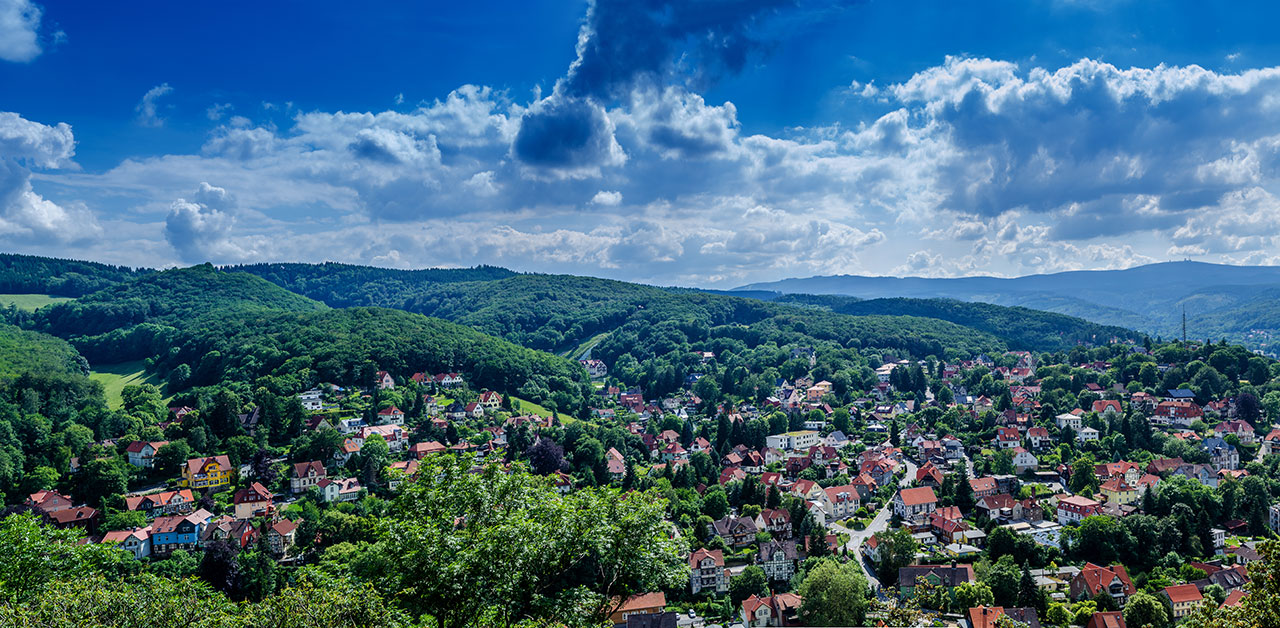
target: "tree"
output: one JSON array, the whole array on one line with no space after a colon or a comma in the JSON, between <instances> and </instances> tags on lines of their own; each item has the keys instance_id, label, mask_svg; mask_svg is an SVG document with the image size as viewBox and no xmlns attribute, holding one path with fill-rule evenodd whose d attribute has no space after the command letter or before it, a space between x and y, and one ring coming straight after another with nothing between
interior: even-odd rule
<instances>
[{"instance_id":1,"label":"tree","mask_svg":"<svg viewBox=\"0 0 1280 628\"><path fill-rule=\"evenodd\" d=\"M958 609L966 609L977 606L990 606L994 604L994 598L990 587L983 583L963 583L954 588L954 606Z\"/></svg>"},{"instance_id":2,"label":"tree","mask_svg":"<svg viewBox=\"0 0 1280 628\"><path fill-rule=\"evenodd\" d=\"M831 550L828 546L826 538L825 529L821 526L813 526L808 538L808 556L813 557L823 557L831 554Z\"/></svg>"},{"instance_id":3,"label":"tree","mask_svg":"<svg viewBox=\"0 0 1280 628\"><path fill-rule=\"evenodd\" d=\"M1164 628L1169 622L1168 610L1164 603L1153 595L1145 592L1138 592L1129 598L1124 609L1123 615L1126 625L1136 627Z\"/></svg>"},{"instance_id":4,"label":"tree","mask_svg":"<svg viewBox=\"0 0 1280 628\"><path fill-rule=\"evenodd\" d=\"M81 544L83 536L79 530L61 530L43 525L33 513L27 512L0 518L0 556L5 557L0 562L0 602L22 604L38 595L50 581L62 576L86 577L94 574L113 573L128 555L114 546L93 543Z\"/></svg>"},{"instance_id":5,"label":"tree","mask_svg":"<svg viewBox=\"0 0 1280 628\"><path fill-rule=\"evenodd\" d=\"M724 517L729 511L729 504L723 489L717 485L708 490L704 498L702 508L702 512L714 520L718 520Z\"/></svg>"},{"instance_id":6,"label":"tree","mask_svg":"<svg viewBox=\"0 0 1280 628\"><path fill-rule=\"evenodd\" d=\"M169 476L176 474L192 455L191 449L185 440L175 440L158 448L153 460L154 468L158 475Z\"/></svg>"},{"instance_id":7,"label":"tree","mask_svg":"<svg viewBox=\"0 0 1280 628\"><path fill-rule=\"evenodd\" d=\"M864 624L868 607L869 589L859 566L853 562L840 563L833 559L824 559L810 569L799 587L798 592L803 600L800 613L805 625L816 626L847 626Z\"/></svg>"},{"instance_id":8,"label":"tree","mask_svg":"<svg viewBox=\"0 0 1280 628\"><path fill-rule=\"evenodd\" d=\"M891 586L896 583L899 569L911 565L914 561L917 548L917 543L909 531L903 528L877 534L879 542L878 552L880 560L877 566L877 572L883 582Z\"/></svg>"},{"instance_id":9,"label":"tree","mask_svg":"<svg viewBox=\"0 0 1280 628\"><path fill-rule=\"evenodd\" d=\"M955 481L955 492L953 500L954 505L958 507L962 513L972 513L976 503L973 491L969 481L967 469L962 465Z\"/></svg>"},{"instance_id":10,"label":"tree","mask_svg":"<svg viewBox=\"0 0 1280 628\"><path fill-rule=\"evenodd\" d=\"M493 462L473 472L471 459L436 456L422 462L415 482L406 485L385 525L386 532L372 549L379 574L407 612L429 616L439 628L511 623L523 619L574 618L583 623L602 622L620 600L637 593L678 586L684 576L685 541L672 537L666 517L667 501L655 490L622 493L615 488L584 488L561 495L549 479L532 474L518 463L508 472Z\"/></svg>"},{"instance_id":11,"label":"tree","mask_svg":"<svg viewBox=\"0 0 1280 628\"><path fill-rule=\"evenodd\" d=\"M752 595L765 596L769 595L767 577L763 569L755 565L749 565L736 577L730 582L730 597L734 606L738 606L746 599Z\"/></svg>"},{"instance_id":12,"label":"tree","mask_svg":"<svg viewBox=\"0 0 1280 628\"><path fill-rule=\"evenodd\" d=\"M525 454L534 472L544 476L560 470L564 463L564 449L558 444L549 438L541 437Z\"/></svg>"},{"instance_id":13,"label":"tree","mask_svg":"<svg viewBox=\"0 0 1280 628\"><path fill-rule=\"evenodd\" d=\"M215 539L207 544L197 572L198 576L215 589L227 594L235 593L241 587L241 573L238 558L238 546L222 539Z\"/></svg>"},{"instance_id":14,"label":"tree","mask_svg":"<svg viewBox=\"0 0 1280 628\"><path fill-rule=\"evenodd\" d=\"M84 465L79 472L75 474L76 486L75 495L81 500L95 507L100 507L104 499L127 492L127 477L116 460L107 458L100 458L91 461Z\"/></svg>"}]
</instances>

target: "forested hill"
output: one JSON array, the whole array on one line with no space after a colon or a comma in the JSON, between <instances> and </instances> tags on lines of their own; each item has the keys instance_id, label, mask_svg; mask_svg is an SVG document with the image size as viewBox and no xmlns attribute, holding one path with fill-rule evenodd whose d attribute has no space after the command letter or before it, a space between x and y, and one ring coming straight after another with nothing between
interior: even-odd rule
<instances>
[{"instance_id":1,"label":"forested hill","mask_svg":"<svg viewBox=\"0 0 1280 628\"><path fill-rule=\"evenodd\" d=\"M91 262L12 254L0 254L0 293L43 294L71 297L78 297L154 272L148 269L134 269Z\"/></svg>"},{"instance_id":2,"label":"forested hill","mask_svg":"<svg viewBox=\"0 0 1280 628\"><path fill-rule=\"evenodd\" d=\"M414 275L425 271L373 271L365 275L340 266L339 273L356 283L318 279L316 274L297 271L282 273L277 265L235 267L289 287L324 286L307 292L310 296L335 295L329 305L365 305L397 308L464 324L531 348L579 354L597 340L604 349L618 346L604 341L609 334L628 339L626 351L607 350L599 355L607 360L626 352L639 360L698 349L699 343L735 336L749 347L768 342L810 345L823 340L843 347L883 349L913 355L967 354L1004 348L1006 344L993 335L938 320L922 318L868 319L745 298L692 291L674 291L652 286L596 278L564 275L513 274L504 278L478 281L455 280L478 272L498 276L500 269L438 270L432 275Z\"/></svg>"},{"instance_id":3,"label":"forested hill","mask_svg":"<svg viewBox=\"0 0 1280 628\"><path fill-rule=\"evenodd\" d=\"M263 278L290 291L321 301L333 307L372 305L398 308L397 301L413 294L417 287L426 284L500 280L516 275L515 271L493 266L479 266L471 268L446 269L398 270L327 262L321 264L279 263L230 266L227 270L246 272Z\"/></svg>"},{"instance_id":4,"label":"forested hill","mask_svg":"<svg viewBox=\"0 0 1280 628\"><path fill-rule=\"evenodd\" d=\"M49 335L22 329L12 325L0 324L0 378L29 373L48 374L86 374L88 364L70 344L63 340Z\"/></svg>"},{"instance_id":5,"label":"forested hill","mask_svg":"<svg viewBox=\"0 0 1280 628\"><path fill-rule=\"evenodd\" d=\"M73 301L42 308L35 313L33 326L42 331L65 337L91 336L142 323L152 323L171 326L182 326L213 313L241 310L311 311L327 308L324 304L288 291L250 274L223 271L206 264L192 267L157 272L101 290Z\"/></svg>"},{"instance_id":6,"label":"forested hill","mask_svg":"<svg viewBox=\"0 0 1280 628\"><path fill-rule=\"evenodd\" d=\"M834 295L777 295L776 302L793 303L817 306L839 313L857 315L917 316L944 320L1002 337L1015 349L1046 351L1059 349L1081 343L1102 344L1114 339L1141 341L1141 334L1123 327L1096 324L1080 318L1022 307L1008 307L979 302L968 302L950 299L885 298L864 300L853 297Z\"/></svg>"}]
</instances>

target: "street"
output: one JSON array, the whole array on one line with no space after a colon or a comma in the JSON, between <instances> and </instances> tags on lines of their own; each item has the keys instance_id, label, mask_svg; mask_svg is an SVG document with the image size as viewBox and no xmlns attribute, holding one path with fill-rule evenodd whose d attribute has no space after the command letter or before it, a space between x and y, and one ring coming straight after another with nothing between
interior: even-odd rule
<instances>
[{"instance_id":1,"label":"street","mask_svg":"<svg viewBox=\"0 0 1280 628\"><path fill-rule=\"evenodd\" d=\"M839 533L849 534L849 541L845 546L847 550L856 557L864 572L873 591L879 591L880 583L874 571L874 566L870 565L861 552L861 547L864 541L874 534L887 530L892 514L892 507L891 503L886 503L877 512L871 523L864 530L858 531L848 529L838 524L832 524L829 526ZM900 487L908 486L914 480L917 467L912 461L904 458L905 473L899 482Z\"/></svg>"}]
</instances>

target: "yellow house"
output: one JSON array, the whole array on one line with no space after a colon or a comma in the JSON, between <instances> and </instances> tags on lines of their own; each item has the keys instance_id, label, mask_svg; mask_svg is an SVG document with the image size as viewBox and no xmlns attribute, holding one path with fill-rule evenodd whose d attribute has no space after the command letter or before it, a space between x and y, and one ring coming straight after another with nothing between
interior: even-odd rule
<instances>
[{"instance_id":1,"label":"yellow house","mask_svg":"<svg viewBox=\"0 0 1280 628\"><path fill-rule=\"evenodd\" d=\"M1115 476L1103 484L1100 488L1101 492L1105 498L1106 502L1119 505L1124 505L1136 502L1139 498L1139 491L1124 480L1123 476Z\"/></svg>"},{"instance_id":2,"label":"yellow house","mask_svg":"<svg viewBox=\"0 0 1280 628\"><path fill-rule=\"evenodd\" d=\"M1204 600L1202 595L1194 584L1167 586L1162 592L1170 602L1173 612L1173 616L1175 620L1181 619L1189 614Z\"/></svg>"},{"instance_id":3,"label":"yellow house","mask_svg":"<svg viewBox=\"0 0 1280 628\"><path fill-rule=\"evenodd\" d=\"M235 479L236 471L226 455L214 456L189 459L182 472L183 478L181 482L181 486L199 489L208 489L231 485Z\"/></svg>"}]
</instances>

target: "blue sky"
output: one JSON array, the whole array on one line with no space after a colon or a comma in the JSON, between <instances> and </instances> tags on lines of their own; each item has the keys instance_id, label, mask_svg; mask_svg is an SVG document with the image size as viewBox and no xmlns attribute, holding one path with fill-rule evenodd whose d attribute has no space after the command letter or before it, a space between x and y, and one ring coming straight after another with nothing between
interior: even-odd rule
<instances>
[{"instance_id":1,"label":"blue sky","mask_svg":"<svg viewBox=\"0 0 1280 628\"><path fill-rule=\"evenodd\" d=\"M399 267L501 265L521 270L586 274L665 284L726 286L810 274L1013 275L1081 268L1112 268L1186 257L1215 262L1273 264L1280 234L1280 40L1268 31L1278 13L1272 5L1066 1L970 3L807 0L394 3L352 9L348 3L85 3L0 0L0 245L4 250L139 265L331 260Z\"/></svg>"}]
</instances>

